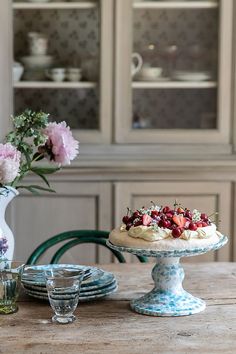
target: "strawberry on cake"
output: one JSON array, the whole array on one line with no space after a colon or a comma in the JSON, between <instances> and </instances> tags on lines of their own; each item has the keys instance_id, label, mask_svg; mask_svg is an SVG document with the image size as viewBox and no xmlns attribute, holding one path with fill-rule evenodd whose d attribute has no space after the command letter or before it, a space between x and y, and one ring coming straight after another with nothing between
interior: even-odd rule
<instances>
[{"instance_id":1,"label":"strawberry on cake","mask_svg":"<svg viewBox=\"0 0 236 354\"><path fill-rule=\"evenodd\" d=\"M160 207L154 204L149 208L143 207L132 212L128 208L128 213L122 219L123 223L120 227L113 230L109 236L109 240L113 245L135 248L155 250L173 250L199 248L217 244L223 236L216 228L216 226L207 214L199 212L197 209L191 210L175 204L173 209L168 206Z\"/></svg>"}]
</instances>

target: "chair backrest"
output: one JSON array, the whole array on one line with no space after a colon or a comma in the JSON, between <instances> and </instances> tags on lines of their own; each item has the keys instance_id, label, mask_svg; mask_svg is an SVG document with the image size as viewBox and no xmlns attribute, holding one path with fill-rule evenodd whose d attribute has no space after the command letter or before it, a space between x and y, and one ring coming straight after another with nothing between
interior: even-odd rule
<instances>
[{"instance_id":1,"label":"chair backrest","mask_svg":"<svg viewBox=\"0 0 236 354\"><path fill-rule=\"evenodd\" d=\"M58 263L63 254L71 248L79 244L91 243L100 245L105 247L111 251L116 258L120 263L127 263L122 253L112 249L106 244L106 240L108 239L109 233L108 231L88 230L73 230L71 231L67 231L56 235L48 239L42 243L35 249L26 262L26 264L36 264L44 253L50 248L57 244L64 242L55 253L51 259L50 263ZM147 258L142 256L137 256L140 262L147 263ZM66 243L63 241L69 241Z\"/></svg>"}]
</instances>

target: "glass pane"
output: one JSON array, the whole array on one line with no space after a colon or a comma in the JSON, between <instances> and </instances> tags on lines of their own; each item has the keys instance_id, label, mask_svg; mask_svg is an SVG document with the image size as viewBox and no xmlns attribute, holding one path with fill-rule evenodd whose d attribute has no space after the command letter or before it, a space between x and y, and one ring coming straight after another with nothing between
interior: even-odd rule
<instances>
[{"instance_id":1,"label":"glass pane","mask_svg":"<svg viewBox=\"0 0 236 354\"><path fill-rule=\"evenodd\" d=\"M204 8L184 8L178 9L172 8L145 8L145 1L143 1L143 7L134 9L133 24L133 53L132 60L133 92L133 128L180 129L217 129L217 82L219 10L216 2L214 7Z\"/></svg>"},{"instance_id":2,"label":"glass pane","mask_svg":"<svg viewBox=\"0 0 236 354\"><path fill-rule=\"evenodd\" d=\"M98 90L94 89L46 89L23 89L25 90L17 89L15 91L15 113L17 114L30 107L33 111L42 110L50 113L50 119L53 121L65 121L73 129L89 129L94 130L99 128L99 116L98 118L99 103Z\"/></svg>"},{"instance_id":3,"label":"glass pane","mask_svg":"<svg viewBox=\"0 0 236 354\"><path fill-rule=\"evenodd\" d=\"M27 107L34 109L42 109L51 114L52 118L58 121L65 120L75 129L99 129L99 91L98 87L99 75L100 39L100 14L99 7L95 4L91 8L55 9L15 9L14 14L14 60L24 66L24 72L19 82L15 82L15 114Z\"/></svg>"},{"instance_id":4,"label":"glass pane","mask_svg":"<svg viewBox=\"0 0 236 354\"><path fill-rule=\"evenodd\" d=\"M163 89L138 89L133 91L133 129L141 129L139 128L147 129L216 129L216 105L217 99L215 90L185 89L180 90L176 89L167 90Z\"/></svg>"}]
</instances>

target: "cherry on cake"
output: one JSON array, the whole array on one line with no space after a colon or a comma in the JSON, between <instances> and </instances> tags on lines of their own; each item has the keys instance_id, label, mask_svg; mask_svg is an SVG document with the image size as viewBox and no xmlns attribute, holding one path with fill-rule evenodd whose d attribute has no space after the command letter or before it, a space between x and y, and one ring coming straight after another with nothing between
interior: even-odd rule
<instances>
[{"instance_id":1,"label":"cherry on cake","mask_svg":"<svg viewBox=\"0 0 236 354\"><path fill-rule=\"evenodd\" d=\"M140 249L161 250L174 250L200 248L213 245L219 242L223 235L217 229L214 223L207 214L201 212L196 209L192 210L183 208L179 205L175 204L173 208L169 206L160 207L154 204L148 208L143 207L132 212L129 208L128 213L123 217L121 226L113 230L109 236L109 240L113 245Z\"/></svg>"}]
</instances>

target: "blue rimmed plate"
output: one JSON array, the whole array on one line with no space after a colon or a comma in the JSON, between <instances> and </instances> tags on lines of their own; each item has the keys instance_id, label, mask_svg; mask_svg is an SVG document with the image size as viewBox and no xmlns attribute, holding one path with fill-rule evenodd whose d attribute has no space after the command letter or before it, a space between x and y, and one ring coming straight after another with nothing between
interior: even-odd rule
<instances>
[{"instance_id":1,"label":"blue rimmed plate","mask_svg":"<svg viewBox=\"0 0 236 354\"><path fill-rule=\"evenodd\" d=\"M86 281L88 282L83 282L81 286L81 292L88 291L97 290L95 289L100 289L109 285L114 282L115 278L113 274L109 272L103 271L102 270L103 273L99 279L95 280L92 279L94 279L93 275ZM33 282L29 282L22 280L24 287L25 288L29 290L44 292L47 292L46 287L46 285L42 286L34 285L34 283Z\"/></svg>"},{"instance_id":2,"label":"blue rimmed plate","mask_svg":"<svg viewBox=\"0 0 236 354\"><path fill-rule=\"evenodd\" d=\"M79 301L83 302L95 300L109 295L115 292L118 288L117 282L115 280L111 285L100 291L99 289L97 292L94 291L90 293L87 295L80 293ZM48 301L48 297L47 293L30 290L25 289L28 295L38 299ZM67 299L65 298L70 297L72 296L68 294L64 294L57 297L59 299Z\"/></svg>"},{"instance_id":3,"label":"blue rimmed plate","mask_svg":"<svg viewBox=\"0 0 236 354\"><path fill-rule=\"evenodd\" d=\"M41 286L45 287L46 286L45 281L44 271L47 270L53 269L54 270L63 270L67 269L71 271L72 270L84 270L85 274L83 284L90 284L90 282L93 282L101 278L101 277L104 273L105 272L100 269L95 267L80 265L64 264L50 264L48 265L44 265L26 266L23 273L22 278L22 282L23 284L27 284L35 286Z\"/></svg>"}]
</instances>

